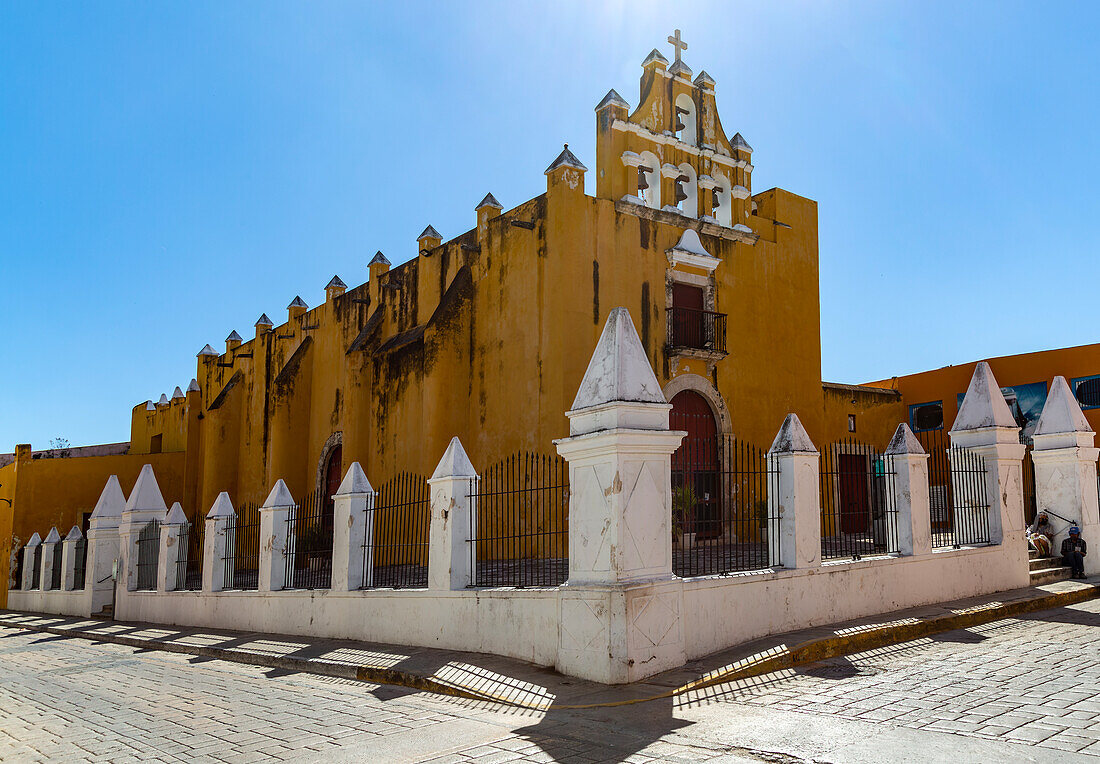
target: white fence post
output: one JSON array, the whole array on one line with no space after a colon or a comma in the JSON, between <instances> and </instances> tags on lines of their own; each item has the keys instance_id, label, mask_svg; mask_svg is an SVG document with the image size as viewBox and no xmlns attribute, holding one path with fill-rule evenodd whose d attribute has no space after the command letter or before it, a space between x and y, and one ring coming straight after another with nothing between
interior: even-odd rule
<instances>
[{"instance_id":1,"label":"white fence post","mask_svg":"<svg viewBox=\"0 0 1100 764\"><path fill-rule=\"evenodd\" d=\"M896 548L901 555L920 556L931 554L931 513L929 478L928 455L907 424L900 423L885 453L889 472L893 471L893 501L896 512L897 532L896 545L888 548Z\"/></svg>"},{"instance_id":2,"label":"white fence post","mask_svg":"<svg viewBox=\"0 0 1100 764\"><path fill-rule=\"evenodd\" d=\"M1068 535L1069 522L1075 522L1080 526L1082 538L1090 545L1090 553L1085 558L1084 567L1087 575L1100 574L1100 512L1098 508L1096 461L1100 450L1094 446L1095 435L1064 377L1058 375L1053 381L1033 437L1034 447L1032 454L1034 467L1037 511L1053 513L1052 522L1060 516L1064 525L1053 540L1052 554L1058 555L1061 541Z\"/></svg>"},{"instance_id":3,"label":"white fence post","mask_svg":"<svg viewBox=\"0 0 1100 764\"><path fill-rule=\"evenodd\" d=\"M265 592L283 590L290 582L286 581L287 532L290 513L296 503L283 480L279 478L260 510L259 567L258 591Z\"/></svg>"},{"instance_id":4,"label":"white fence post","mask_svg":"<svg viewBox=\"0 0 1100 764\"><path fill-rule=\"evenodd\" d=\"M61 538L56 527L52 527L46 538L43 542L42 565L40 576L43 591L53 589L52 575L53 571L55 555L61 555ZM58 591L62 587L58 584Z\"/></svg>"},{"instance_id":5,"label":"white fence post","mask_svg":"<svg viewBox=\"0 0 1100 764\"><path fill-rule=\"evenodd\" d=\"M951 447L968 449L984 458L986 473L986 499L989 503L988 516L989 541L994 544L1009 543L1019 547L1026 559L1026 546L1023 540L1023 510L1022 459L1026 449L1019 441L1019 429L988 364L980 361L976 367L966 394L950 433Z\"/></svg>"},{"instance_id":6,"label":"white fence post","mask_svg":"<svg viewBox=\"0 0 1100 764\"><path fill-rule=\"evenodd\" d=\"M671 457L686 433L668 430L670 410L627 310L619 306L611 311L569 412L570 436L555 442L560 455L568 461L570 477L569 540L569 579L561 589L558 667L561 672L605 683L629 683L684 663L683 582L672 574L672 522Z\"/></svg>"},{"instance_id":7,"label":"white fence post","mask_svg":"<svg viewBox=\"0 0 1100 764\"><path fill-rule=\"evenodd\" d=\"M366 558L373 533L373 510L375 493L359 463L352 462L334 496L333 545L331 591L349 591L372 583L369 579L373 570L372 561Z\"/></svg>"},{"instance_id":8,"label":"white fence post","mask_svg":"<svg viewBox=\"0 0 1100 764\"><path fill-rule=\"evenodd\" d=\"M778 538L778 544L768 543L771 553L778 551L779 559L770 560L771 566L802 569L819 567L821 560L820 455L795 413L787 415L768 452L769 467L779 473L772 484L778 490L769 490L769 536Z\"/></svg>"},{"instance_id":9,"label":"white fence post","mask_svg":"<svg viewBox=\"0 0 1100 764\"><path fill-rule=\"evenodd\" d=\"M34 556L35 550L41 546L41 537L39 533L35 532L28 541L23 551L24 556L23 567L23 579L21 588L25 591L31 590L34 579L35 563ZM39 589L41 586L41 578L39 581Z\"/></svg>"},{"instance_id":10,"label":"white fence post","mask_svg":"<svg viewBox=\"0 0 1100 764\"><path fill-rule=\"evenodd\" d=\"M62 576L61 587L63 591L73 591L75 586L75 574L77 555L77 547L83 536L79 527L74 525L62 542ZM85 570L85 586L87 586L87 574Z\"/></svg>"},{"instance_id":11,"label":"white fence post","mask_svg":"<svg viewBox=\"0 0 1100 764\"><path fill-rule=\"evenodd\" d=\"M121 562L120 567L120 576L125 585L125 591L134 591L138 584L139 535L149 522L163 519L168 511L151 466L144 465L126 503L119 529Z\"/></svg>"},{"instance_id":12,"label":"white fence post","mask_svg":"<svg viewBox=\"0 0 1100 764\"><path fill-rule=\"evenodd\" d=\"M97 615L113 604L115 586L114 569L120 554L120 537L119 528L126 501L116 475L110 476L91 516L87 538L86 588L92 588L90 615Z\"/></svg>"},{"instance_id":13,"label":"white fence post","mask_svg":"<svg viewBox=\"0 0 1100 764\"><path fill-rule=\"evenodd\" d=\"M178 574L178 568L180 564L186 565L187 549L180 544L182 529L187 525L187 520L179 502L175 501L161 525L159 544L157 587L158 592L170 592L176 589Z\"/></svg>"},{"instance_id":14,"label":"white fence post","mask_svg":"<svg viewBox=\"0 0 1100 764\"><path fill-rule=\"evenodd\" d=\"M459 439L453 437L430 479L431 511L429 533L429 588L442 591L463 589L473 584L476 549L470 539L476 535L476 500L470 496L477 474Z\"/></svg>"},{"instance_id":15,"label":"white fence post","mask_svg":"<svg viewBox=\"0 0 1100 764\"><path fill-rule=\"evenodd\" d=\"M234 573L232 565L226 560L228 529L230 525L235 522L236 515L228 493L220 492L206 517L205 523L202 577L202 588L204 592L219 592L233 587Z\"/></svg>"}]
</instances>

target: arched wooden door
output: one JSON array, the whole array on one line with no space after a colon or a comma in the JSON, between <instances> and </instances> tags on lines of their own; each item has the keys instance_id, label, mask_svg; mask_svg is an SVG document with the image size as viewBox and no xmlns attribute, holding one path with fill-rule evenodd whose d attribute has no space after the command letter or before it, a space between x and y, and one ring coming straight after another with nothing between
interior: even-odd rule
<instances>
[{"instance_id":1,"label":"arched wooden door","mask_svg":"<svg viewBox=\"0 0 1100 764\"><path fill-rule=\"evenodd\" d=\"M697 533L700 538L721 536L720 450L717 424L709 404L698 392L686 390L675 395L671 401L673 408L670 414L670 429L684 431L688 433L672 457L672 485L674 490L689 486L695 495L694 507L689 508L682 506L684 493L680 491L681 502L674 494L674 510L682 514L681 523L684 531Z\"/></svg>"},{"instance_id":2,"label":"arched wooden door","mask_svg":"<svg viewBox=\"0 0 1100 764\"><path fill-rule=\"evenodd\" d=\"M338 445L330 453L325 468L323 489L323 503L322 526L327 529L333 527L334 503L332 496L338 492L342 477L342 446Z\"/></svg>"}]
</instances>

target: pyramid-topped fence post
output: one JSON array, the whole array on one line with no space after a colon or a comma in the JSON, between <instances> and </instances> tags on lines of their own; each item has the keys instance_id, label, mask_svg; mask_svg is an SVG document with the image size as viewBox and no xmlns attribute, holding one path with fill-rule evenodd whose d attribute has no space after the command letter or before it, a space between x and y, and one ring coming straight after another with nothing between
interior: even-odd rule
<instances>
[{"instance_id":1,"label":"pyramid-topped fence post","mask_svg":"<svg viewBox=\"0 0 1100 764\"><path fill-rule=\"evenodd\" d=\"M35 575L38 568L35 564L35 552L40 548L42 541L39 533L35 532L28 541L23 550L22 589L26 591L39 588L34 585ZM39 579L39 587L42 581Z\"/></svg>"},{"instance_id":2,"label":"pyramid-topped fence post","mask_svg":"<svg viewBox=\"0 0 1100 764\"><path fill-rule=\"evenodd\" d=\"M221 492L216 498L205 518L204 543L202 567L202 591L213 593L233 588L235 571L234 567L235 555L227 555L229 544L236 542L230 529L235 524L236 514L229 496L227 492Z\"/></svg>"},{"instance_id":3,"label":"pyramid-topped fence post","mask_svg":"<svg viewBox=\"0 0 1100 764\"><path fill-rule=\"evenodd\" d=\"M292 576L287 575L288 530L296 504L284 481L279 478L260 510L258 591L264 592L279 591L293 586Z\"/></svg>"},{"instance_id":4,"label":"pyramid-topped fence post","mask_svg":"<svg viewBox=\"0 0 1100 764\"><path fill-rule=\"evenodd\" d=\"M985 469L985 500L989 542L993 544L1012 544L1021 550L1022 567L1026 571L1026 546L1024 539L1022 460L1026 449L1019 439L1019 429L988 363L980 362L976 367L967 391L950 432L952 469L955 470L960 457L957 449L963 449L982 458ZM959 506L959 496L965 492L954 490L953 495L957 505L952 508L957 522L960 518L959 513L974 509Z\"/></svg>"},{"instance_id":5,"label":"pyramid-topped fence post","mask_svg":"<svg viewBox=\"0 0 1100 764\"><path fill-rule=\"evenodd\" d=\"M1046 511L1053 525L1059 529L1053 540L1054 554L1058 553L1061 541L1068 536L1068 527L1072 522L1080 526L1082 538L1089 544L1090 553L1085 558L1085 574L1090 575L1100 574L1100 513L1098 505L1096 463L1100 450L1094 446L1095 434L1084 415L1079 404L1064 377L1058 375L1053 381L1033 437L1034 448L1032 456L1034 466L1037 511Z\"/></svg>"},{"instance_id":6,"label":"pyramid-topped fence post","mask_svg":"<svg viewBox=\"0 0 1100 764\"><path fill-rule=\"evenodd\" d=\"M440 591L459 590L473 585L475 581L476 547L473 540L476 536L476 499L473 495L478 475L459 439L453 437L430 479L431 512L429 530L429 588Z\"/></svg>"},{"instance_id":7,"label":"pyramid-topped fence post","mask_svg":"<svg viewBox=\"0 0 1100 764\"><path fill-rule=\"evenodd\" d=\"M893 476L892 485L892 499L896 515L896 538L890 540L889 550L896 549L900 555L921 556L932 554L930 502L929 457L907 423L900 423L885 453Z\"/></svg>"},{"instance_id":8,"label":"pyramid-topped fence post","mask_svg":"<svg viewBox=\"0 0 1100 764\"><path fill-rule=\"evenodd\" d=\"M334 504L332 573L331 586L332 591L347 591L370 585L369 577L373 570L373 560L368 556L372 549L374 517L373 513L375 493L360 464L354 461L347 471L333 499Z\"/></svg>"},{"instance_id":9,"label":"pyramid-topped fence post","mask_svg":"<svg viewBox=\"0 0 1100 764\"><path fill-rule=\"evenodd\" d=\"M61 590L66 591L71 591L75 589L75 577L77 558L80 543L84 538L79 526L73 526L62 542L62 573ZM87 575L85 575L85 587L87 584Z\"/></svg>"},{"instance_id":10,"label":"pyramid-topped fence post","mask_svg":"<svg viewBox=\"0 0 1100 764\"><path fill-rule=\"evenodd\" d=\"M90 614L95 615L104 612L105 608L113 606L116 581L116 564L120 558L120 525L126 506L126 501L117 476L111 475L107 482L90 517L87 538L87 558L85 574L86 589L91 589Z\"/></svg>"},{"instance_id":11,"label":"pyramid-topped fence post","mask_svg":"<svg viewBox=\"0 0 1100 764\"><path fill-rule=\"evenodd\" d=\"M168 510L151 466L147 464L142 469L127 501L119 527L120 545L120 575L126 591L136 591L138 581L139 539L143 530L151 523L163 520Z\"/></svg>"},{"instance_id":12,"label":"pyramid-topped fence post","mask_svg":"<svg viewBox=\"0 0 1100 764\"><path fill-rule=\"evenodd\" d=\"M561 594L558 669L565 673L609 684L635 681L685 662L682 580L672 574L672 540L671 456L686 433L668 430L670 410L627 309L620 307L611 310L568 415L571 435L555 442L558 452L568 461L570 480L569 535L569 575Z\"/></svg>"},{"instance_id":13,"label":"pyramid-topped fence post","mask_svg":"<svg viewBox=\"0 0 1100 764\"><path fill-rule=\"evenodd\" d=\"M42 591L54 589L52 574L54 565L55 555L59 556L62 552L61 545L61 538L56 527L52 527L42 544L43 553L42 553L40 577ZM57 589L61 588L59 582Z\"/></svg>"},{"instance_id":14,"label":"pyramid-topped fence post","mask_svg":"<svg viewBox=\"0 0 1100 764\"><path fill-rule=\"evenodd\" d=\"M181 565L186 569L187 560L186 529L188 521L179 502L175 502L169 510L161 525L159 543L159 564L157 578L157 592L173 592L177 587L179 569Z\"/></svg>"},{"instance_id":15,"label":"pyramid-topped fence post","mask_svg":"<svg viewBox=\"0 0 1100 764\"><path fill-rule=\"evenodd\" d=\"M821 562L821 519L819 479L820 471L819 453L796 414L792 413L787 415L768 452L769 470L775 475L770 481L768 494L769 508L769 564L773 567L806 569L819 567Z\"/></svg>"}]
</instances>

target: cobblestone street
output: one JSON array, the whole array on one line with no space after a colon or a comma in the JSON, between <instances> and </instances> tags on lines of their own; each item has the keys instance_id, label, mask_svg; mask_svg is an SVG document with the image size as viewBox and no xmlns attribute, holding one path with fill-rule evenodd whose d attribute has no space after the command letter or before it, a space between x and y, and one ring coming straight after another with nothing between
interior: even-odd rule
<instances>
[{"instance_id":1,"label":"cobblestone street","mask_svg":"<svg viewBox=\"0 0 1100 764\"><path fill-rule=\"evenodd\" d=\"M522 711L393 688L6 628L0 629L0 757L5 761L153 760L258 761L264 760L469 761L910 761L1087 761L1100 751L1100 600L1004 621L707 690L678 699L584 710ZM619 698L656 695L662 687L646 685L619 692Z\"/></svg>"}]
</instances>

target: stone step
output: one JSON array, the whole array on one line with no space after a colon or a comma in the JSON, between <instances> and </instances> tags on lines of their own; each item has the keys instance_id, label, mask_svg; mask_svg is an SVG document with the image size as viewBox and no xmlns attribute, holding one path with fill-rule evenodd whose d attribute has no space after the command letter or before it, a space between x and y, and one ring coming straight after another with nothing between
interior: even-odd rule
<instances>
[{"instance_id":1,"label":"stone step","mask_svg":"<svg viewBox=\"0 0 1100 764\"><path fill-rule=\"evenodd\" d=\"M1071 568L1063 566L1032 570L1030 573L1030 585L1035 586L1071 579Z\"/></svg>"},{"instance_id":2,"label":"stone step","mask_svg":"<svg viewBox=\"0 0 1100 764\"><path fill-rule=\"evenodd\" d=\"M1029 569L1032 571L1043 569L1058 567L1062 567L1061 559L1053 557L1033 557L1029 559Z\"/></svg>"}]
</instances>

